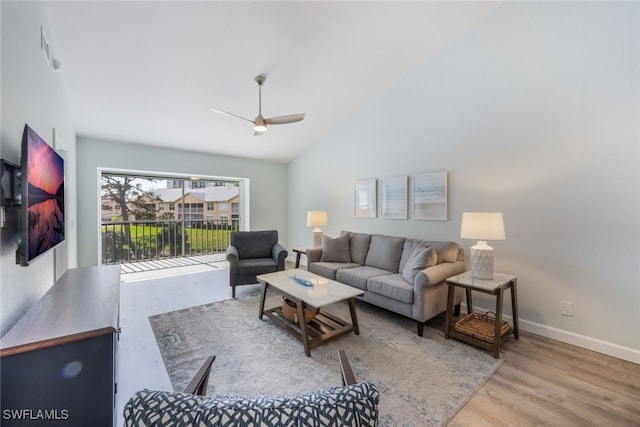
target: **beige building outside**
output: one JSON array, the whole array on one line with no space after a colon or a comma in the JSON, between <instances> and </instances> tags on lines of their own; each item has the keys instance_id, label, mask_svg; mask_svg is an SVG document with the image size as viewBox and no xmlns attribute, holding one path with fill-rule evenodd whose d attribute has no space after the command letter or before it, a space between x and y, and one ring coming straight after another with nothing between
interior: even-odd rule
<instances>
[{"instance_id":1,"label":"beige building outside","mask_svg":"<svg viewBox=\"0 0 640 427\"><path fill-rule=\"evenodd\" d=\"M212 221L239 220L239 188L235 186L217 186L195 189L185 190L184 201L182 195L182 189L178 188L154 190L154 195L161 201L154 201L159 217L177 220Z\"/></svg>"},{"instance_id":2,"label":"beige building outside","mask_svg":"<svg viewBox=\"0 0 640 427\"><path fill-rule=\"evenodd\" d=\"M204 221L213 221L220 223L226 221L230 224L239 219L239 188L235 186L214 186L205 188L185 189L183 201L183 192L181 188L160 189L152 191L157 200L148 199L148 204L154 206L158 219L169 220ZM121 206L109 199L101 199L101 217L103 222L121 220ZM136 220L135 215L130 214L130 220Z\"/></svg>"}]
</instances>

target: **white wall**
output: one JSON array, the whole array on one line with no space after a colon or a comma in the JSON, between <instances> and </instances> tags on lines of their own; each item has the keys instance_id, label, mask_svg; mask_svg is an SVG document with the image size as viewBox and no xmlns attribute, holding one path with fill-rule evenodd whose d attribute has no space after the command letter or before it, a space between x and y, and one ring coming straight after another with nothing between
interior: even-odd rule
<instances>
[{"instance_id":1,"label":"white wall","mask_svg":"<svg viewBox=\"0 0 640 427\"><path fill-rule=\"evenodd\" d=\"M63 73L55 73L45 61L40 49L40 29L43 25L51 46L55 47L55 41L47 22L46 14L41 3L31 2L0 2L1 26L1 130L0 137L1 157L14 163L20 164L22 132L26 122L49 144L53 146L53 129L56 129L57 140L64 143L66 206L65 212L66 230L66 242L55 249L57 262L54 273L54 253L50 251L32 262L29 267L21 267L15 264L15 253L18 244L19 234L16 214L10 215L8 227L0 229L0 336L4 334L49 288L68 266L74 266L76 261L75 154L75 133L71 123L67 102L62 82Z\"/></svg>"},{"instance_id":2,"label":"white wall","mask_svg":"<svg viewBox=\"0 0 640 427\"><path fill-rule=\"evenodd\" d=\"M458 239L463 211L504 211L507 240L490 243L495 249L495 270L518 275L520 317L522 328L640 363L640 178L639 129L640 107L640 5L636 3L542 2L505 4L473 30L412 73L360 113L345 120L341 127L289 165L289 241L292 246L308 246L311 230L304 225L307 210L328 210L329 221L324 233L336 236L342 229L411 237L459 241L466 253L474 242ZM353 184L355 179L413 174L443 169L449 171L449 220L445 222L409 220L355 219L353 212ZM560 300L573 301L574 317L560 316ZM478 302L487 309L492 307L487 299Z\"/></svg>"},{"instance_id":3,"label":"white wall","mask_svg":"<svg viewBox=\"0 0 640 427\"><path fill-rule=\"evenodd\" d=\"M181 174L248 178L250 182L250 230L278 229L280 242L287 245L287 168L285 164L200 153L158 148L146 146L78 138L78 175L79 179L78 192L78 208L80 215L78 229L81 237L79 245L79 264L83 266L98 265L99 200L98 185L98 168L149 171Z\"/></svg>"}]
</instances>

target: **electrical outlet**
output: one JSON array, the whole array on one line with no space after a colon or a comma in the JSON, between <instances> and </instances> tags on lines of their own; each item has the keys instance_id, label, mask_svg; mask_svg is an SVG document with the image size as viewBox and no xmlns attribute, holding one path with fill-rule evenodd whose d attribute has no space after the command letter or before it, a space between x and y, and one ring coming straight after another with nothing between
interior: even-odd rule
<instances>
[{"instance_id":1,"label":"electrical outlet","mask_svg":"<svg viewBox=\"0 0 640 427\"><path fill-rule=\"evenodd\" d=\"M561 301L560 311L562 315L569 316L573 316L573 303L568 301Z\"/></svg>"}]
</instances>

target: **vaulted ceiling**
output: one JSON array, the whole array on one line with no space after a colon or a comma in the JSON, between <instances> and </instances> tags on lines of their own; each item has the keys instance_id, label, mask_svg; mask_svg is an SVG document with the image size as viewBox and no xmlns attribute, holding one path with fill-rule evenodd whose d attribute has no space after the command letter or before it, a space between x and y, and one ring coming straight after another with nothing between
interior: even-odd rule
<instances>
[{"instance_id":1,"label":"vaulted ceiling","mask_svg":"<svg viewBox=\"0 0 640 427\"><path fill-rule=\"evenodd\" d=\"M388 89L400 78L435 56L499 6L499 2L305 2L138 1L82 2L46 2L53 53L62 63L61 76L66 90L74 126L78 136L285 162L289 161L322 139L359 109ZM212 112L213 107L252 119L257 115L258 92L254 77L259 74L268 76L263 91L263 116L268 117L304 112L306 120L294 124L271 126L263 136L254 136L251 123Z\"/></svg>"}]
</instances>

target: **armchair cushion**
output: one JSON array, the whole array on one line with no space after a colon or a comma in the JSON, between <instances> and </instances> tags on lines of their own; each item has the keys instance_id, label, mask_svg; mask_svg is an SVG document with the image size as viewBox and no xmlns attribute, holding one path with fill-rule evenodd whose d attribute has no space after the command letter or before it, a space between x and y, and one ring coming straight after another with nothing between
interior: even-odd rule
<instances>
[{"instance_id":1,"label":"armchair cushion","mask_svg":"<svg viewBox=\"0 0 640 427\"><path fill-rule=\"evenodd\" d=\"M230 238L230 244L236 248L240 259L257 258L268 258L272 257L272 248L278 243L278 234L276 230L268 230L264 231L253 231L243 232L239 231L231 233Z\"/></svg>"},{"instance_id":2,"label":"armchair cushion","mask_svg":"<svg viewBox=\"0 0 640 427\"><path fill-rule=\"evenodd\" d=\"M257 275L269 273L278 271L278 265L273 258L269 257L270 258L255 258L245 259L239 260L237 265L238 271L238 275L242 276Z\"/></svg>"},{"instance_id":3,"label":"armchair cushion","mask_svg":"<svg viewBox=\"0 0 640 427\"><path fill-rule=\"evenodd\" d=\"M143 390L133 395L124 408L124 418L126 426L152 425L157 426L227 425L242 426L297 426L301 425L313 427L377 426L379 393L375 385L369 382L365 382L347 386L328 388L308 394L244 397L222 395L206 396L197 396L181 393Z\"/></svg>"}]
</instances>

